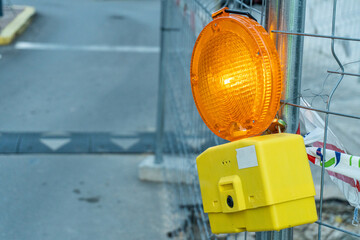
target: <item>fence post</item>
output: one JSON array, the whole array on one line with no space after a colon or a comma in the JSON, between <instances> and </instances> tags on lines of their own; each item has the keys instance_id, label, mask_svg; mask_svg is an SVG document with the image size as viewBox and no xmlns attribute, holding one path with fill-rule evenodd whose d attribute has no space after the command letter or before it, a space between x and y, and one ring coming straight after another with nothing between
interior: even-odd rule
<instances>
[{"instance_id":1,"label":"fence post","mask_svg":"<svg viewBox=\"0 0 360 240\"><path fill-rule=\"evenodd\" d=\"M164 45L166 30L166 18L167 4L168 0L161 0L161 10L160 35L160 48L159 71L159 79L157 107L157 112L156 133L155 156L155 163L160 165L163 161L163 145L164 131L165 109L165 83L166 85L164 70L165 72L164 65L164 57L165 53L164 49Z\"/></svg>"},{"instance_id":2,"label":"fence post","mask_svg":"<svg viewBox=\"0 0 360 240\"><path fill-rule=\"evenodd\" d=\"M285 35L276 35L275 33L271 33L272 30L278 30L304 33L305 22L306 0L266 0L266 28L275 42L278 50L282 67L284 73L284 77L285 87L284 85L282 100L299 105L299 98L301 91L301 83L303 48L303 36ZM281 108L280 116L287 124L287 132L294 133L297 131L299 124L299 109L286 105ZM256 234L256 240L289 240L293 239L293 228L281 230L280 232L261 232Z\"/></svg>"},{"instance_id":3,"label":"fence post","mask_svg":"<svg viewBox=\"0 0 360 240\"><path fill-rule=\"evenodd\" d=\"M290 103L299 104L299 99L301 88L301 75L302 67L303 45L303 36L287 35L276 35L275 33L271 33L272 30L278 30L304 33L305 21L306 0L267 0L267 9L266 28L270 33L272 38L276 43L279 54L283 72L284 72L285 87L283 91L283 100ZM288 125L287 132L294 133L297 131L299 122L299 109L287 105L282 106L281 117Z\"/></svg>"}]
</instances>

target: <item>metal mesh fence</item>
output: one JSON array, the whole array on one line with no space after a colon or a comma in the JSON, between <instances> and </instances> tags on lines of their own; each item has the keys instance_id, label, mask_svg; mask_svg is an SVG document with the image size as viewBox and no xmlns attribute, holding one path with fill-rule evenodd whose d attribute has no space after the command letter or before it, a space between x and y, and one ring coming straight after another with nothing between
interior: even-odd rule
<instances>
[{"instance_id":1,"label":"metal mesh fence","mask_svg":"<svg viewBox=\"0 0 360 240\"><path fill-rule=\"evenodd\" d=\"M158 121L158 130L163 131L163 138L158 138L162 143L159 149L165 168L164 174L167 180L168 202L170 209L168 237L183 239L255 239L255 233L245 233L219 236L212 235L207 216L203 211L195 160L196 156L209 147L226 142L217 137L206 127L198 113L192 97L189 74L191 55L196 38L202 29L211 19L211 13L226 5L230 8L248 11L264 26L266 25L268 1L217 0L162 0L162 51L161 55L159 103L160 117L163 121ZM271 30L280 38L295 35L304 35L304 44L301 89L296 89L295 101L290 101L289 96L284 96L283 107L298 108L296 103L302 97L312 105L311 109L322 109L320 113L325 121L324 149L326 145L328 124L332 127L349 152L360 156L358 119L353 117L329 116L329 112L336 112L355 116L358 108L360 84L359 72L360 68L360 29L358 25L360 14L360 0L313 0L306 3L305 32L288 31L280 26ZM320 220L316 224L295 228L295 239L334 239L358 237L359 229L351 225L348 214L351 210L343 200L324 201L323 196L326 172L323 166L318 177L314 176L315 181L320 187L318 206ZM257 235L256 238L289 239L293 236L273 233L269 235ZM299 119L289 119L297 123ZM287 105L291 102L296 106Z\"/></svg>"}]
</instances>

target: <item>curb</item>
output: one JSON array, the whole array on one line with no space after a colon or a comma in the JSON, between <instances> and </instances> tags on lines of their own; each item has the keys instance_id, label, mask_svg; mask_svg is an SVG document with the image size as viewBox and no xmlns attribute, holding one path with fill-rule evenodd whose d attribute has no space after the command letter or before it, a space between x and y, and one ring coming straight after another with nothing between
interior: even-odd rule
<instances>
[{"instance_id":1,"label":"curb","mask_svg":"<svg viewBox=\"0 0 360 240\"><path fill-rule=\"evenodd\" d=\"M24 32L27 27L30 23L31 22L31 18L35 15L35 11L36 12L34 7L26 6L12 6L15 8L24 8L24 10L9 23L0 33L0 45L7 45L11 43L15 38L17 36Z\"/></svg>"},{"instance_id":2,"label":"curb","mask_svg":"<svg viewBox=\"0 0 360 240\"><path fill-rule=\"evenodd\" d=\"M181 184L193 184L195 176L191 170L180 164L183 159L181 157L177 157L168 155L163 155L164 159L166 159L166 164L165 162L161 163L155 163L155 155L149 155L139 164L138 169L138 176L140 180L145 181L156 182L160 183L161 182Z\"/></svg>"}]
</instances>

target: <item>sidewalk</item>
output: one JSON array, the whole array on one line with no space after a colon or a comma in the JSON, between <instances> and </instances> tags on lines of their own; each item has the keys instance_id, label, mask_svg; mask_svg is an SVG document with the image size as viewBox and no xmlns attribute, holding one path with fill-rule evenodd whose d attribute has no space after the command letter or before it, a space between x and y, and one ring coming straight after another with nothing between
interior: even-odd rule
<instances>
[{"instance_id":1,"label":"sidewalk","mask_svg":"<svg viewBox=\"0 0 360 240\"><path fill-rule=\"evenodd\" d=\"M28 6L22 6L13 5L9 6L3 7L3 15L0 19L0 45L7 45L11 43L17 36L24 32L27 27L30 23L32 18L35 14L35 8Z\"/></svg>"},{"instance_id":2,"label":"sidewalk","mask_svg":"<svg viewBox=\"0 0 360 240\"><path fill-rule=\"evenodd\" d=\"M0 233L1 239L20 239L35 240L48 239L55 240L74 239L78 240L157 239L166 239L166 234L163 226L164 214L162 209L164 193L163 184L138 181L138 164L147 156L143 155L10 155L1 155L0 160L0 196L0 209L2 213L0 219Z\"/></svg>"}]
</instances>

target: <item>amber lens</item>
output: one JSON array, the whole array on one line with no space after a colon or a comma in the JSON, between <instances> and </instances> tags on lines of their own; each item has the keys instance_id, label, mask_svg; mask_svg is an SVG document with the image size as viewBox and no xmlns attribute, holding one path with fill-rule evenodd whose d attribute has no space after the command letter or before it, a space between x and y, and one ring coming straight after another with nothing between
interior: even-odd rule
<instances>
[{"instance_id":1,"label":"amber lens","mask_svg":"<svg viewBox=\"0 0 360 240\"><path fill-rule=\"evenodd\" d=\"M282 79L278 56L274 45L267 32L256 22L245 17L234 15L224 17L218 17L207 25L200 34L196 42L193 53L191 67L191 82L194 99L199 112L207 126L218 136L231 141L260 134L266 130L274 118L279 107L282 87Z\"/></svg>"}]
</instances>

